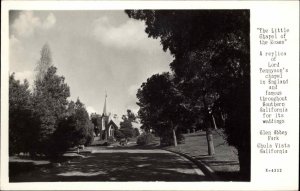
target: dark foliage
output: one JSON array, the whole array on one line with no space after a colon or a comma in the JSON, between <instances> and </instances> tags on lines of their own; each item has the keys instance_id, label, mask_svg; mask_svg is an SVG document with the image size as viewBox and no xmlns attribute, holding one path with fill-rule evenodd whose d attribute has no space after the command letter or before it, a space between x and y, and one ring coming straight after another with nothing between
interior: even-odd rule
<instances>
[{"instance_id":1,"label":"dark foliage","mask_svg":"<svg viewBox=\"0 0 300 191\"><path fill-rule=\"evenodd\" d=\"M41 51L41 57L37 66L37 74L34 86L33 93L30 92L27 80L22 84L18 81L14 79L14 75L11 75L9 81L9 148L10 154L17 154L21 152L28 152L33 156L40 154L50 156L56 156L62 153L71 147L81 144L87 145L92 143L93 139L93 134L92 123L90 122L88 114L84 106L78 99L75 104L72 100L70 103L66 100L70 95L70 91L68 86L64 81L64 77L56 74L57 69L52 65L52 61L50 47L46 44Z\"/></svg>"},{"instance_id":2,"label":"dark foliage","mask_svg":"<svg viewBox=\"0 0 300 191\"><path fill-rule=\"evenodd\" d=\"M107 140L107 141L109 145L113 143L114 141L114 137L113 136L109 136Z\"/></svg>"},{"instance_id":3,"label":"dark foliage","mask_svg":"<svg viewBox=\"0 0 300 191\"><path fill-rule=\"evenodd\" d=\"M101 124L102 123L101 116L99 114L93 113L92 113L90 117L92 122L94 126L94 131L96 136L98 136L100 132Z\"/></svg>"},{"instance_id":4,"label":"dark foliage","mask_svg":"<svg viewBox=\"0 0 300 191\"><path fill-rule=\"evenodd\" d=\"M137 140L137 144L140 145L148 145L152 143L154 139L153 135L150 133L143 133L139 136L138 136Z\"/></svg>"},{"instance_id":5,"label":"dark foliage","mask_svg":"<svg viewBox=\"0 0 300 191\"><path fill-rule=\"evenodd\" d=\"M123 115L122 117L123 121L120 124L120 129L119 131L123 134L126 139L130 138L135 137L135 135L136 131L134 129L132 125L132 122L136 120L136 117L134 113L129 109L127 111L127 115Z\"/></svg>"},{"instance_id":6,"label":"dark foliage","mask_svg":"<svg viewBox=\"0 0 300 191\"><path fill-rule=\"evenodd\" d=\"M125 138L125 135L121 132L123 131L117 130L115 132L115 136L117 140L118 141L119 141L124 138Z\"/></svg>"},{"instance_id":7,"label":"dark foliage","mask_svg":"<svg viewBox=\"0 0 300 191\"><path fill-rule=\"evenodd\" d=\"M126 139L131 138L134 136L134 129L132 128L121 128L119 131L123 134Z\"/></svg>"},{"instance_id":8,"label":"dark foliage","mask_svg":"<svg viewBox=\"0 0 300 191\"><path fill-rule=\"evenodd\" d=\"M249 18L250 20L249 10L129 10L125 11L131 19L132 18L145 21L146 25L145 31L150 37L159 38L164 50L169 50L174 57L174 59L170 66L175 75L174 81L184 96L184 101L189 110L204 121L205 128L211 128L213 115L218 120L218 124L220 124L219 116L223 116L224 123L221 123L228 137L228 143L234 146L238 149L241 166L241 172L249 178L250 156L250 57L250 40L249 36L250 30Z\"/></svg>"},{"instance_id":9,"label":"dark foliage","mask_svg":"<svg viewBox=\"0 0 300 191\"><path fill-rule=\"evenodd\" d=\"M134 128L133 136L136 137L140 135L139 129L138 128Z\"/></svg>"},{"instance_id":10,"label":"dark foliage","mask_svg":"<svg viewBox=\"0 0 300 191\"><path fill-rule=\"evenodd\" d=\"M138 113L145 130L149 129L153 129L156 133L156 135L160 136L162 140L170 138L167 137L172 137L173 129L176 131L176 135L180 133L182 129L189 125L193 123L194 120L192 119L189 111L185 108L184 104L184 100L181 94L174 83L173 78L169 73L164 73L162 74L156 74L147 79L147 82L143 83L137 94L137 97L139 101L137 104L140 106L139 112ZM174 140L173 138L169 140Z\"/></svg>"},{"instance_id":11,"label":"dark foliage","mask_svg":"<svg viewBox=\"0 0 300 191\"><path fill-rule=\"evenodd\" d=\"M32 110L32 96L29 90L29 85L26 80L22 85L19 81L15 79L14 74L9 76L9 153L10 155L22 152L34 153L37 142L39 131L39 120L35 114Z\"/></svg>"}]
</instances>

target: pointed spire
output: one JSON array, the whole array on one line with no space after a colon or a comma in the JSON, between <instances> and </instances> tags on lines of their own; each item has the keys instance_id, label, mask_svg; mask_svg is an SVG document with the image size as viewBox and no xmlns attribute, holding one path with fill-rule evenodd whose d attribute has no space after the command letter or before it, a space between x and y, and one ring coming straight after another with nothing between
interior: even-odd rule
<instances>
[{"instance_id":1,"label":"pointed spire","mask_svg":"<svg viewBox=\"0 0 300 191\"><path fill-rule=\"evenodd\" d=\"M103 114L101 115L106 116L107 116L106 107L106 102L107 94L105 90L105 102L104 103Z\"/></svg>"}]
</instances>

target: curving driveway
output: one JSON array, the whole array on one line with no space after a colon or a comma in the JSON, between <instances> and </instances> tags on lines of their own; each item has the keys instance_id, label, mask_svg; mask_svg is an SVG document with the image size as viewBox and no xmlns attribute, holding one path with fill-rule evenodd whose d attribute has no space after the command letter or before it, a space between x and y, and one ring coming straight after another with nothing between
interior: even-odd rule
<instances>
[{"instance_id":1,"label":"curving driveway","mask_svg":"<svg viewBox=\"0 0 300 191\"><path fill-rule=\"evenodd\" d=\"M43 166L30 172L23 173L11 178L11 181L16 182L39 182L62 181L205 181L209 180L195 164L183 157L170 152L158 149L150 149L146 150L136 149L101 149L97 147L86 148L91 151L79 158L74 159L59 166L47 165L49 166Z\"/></svg>"}]
</instances>

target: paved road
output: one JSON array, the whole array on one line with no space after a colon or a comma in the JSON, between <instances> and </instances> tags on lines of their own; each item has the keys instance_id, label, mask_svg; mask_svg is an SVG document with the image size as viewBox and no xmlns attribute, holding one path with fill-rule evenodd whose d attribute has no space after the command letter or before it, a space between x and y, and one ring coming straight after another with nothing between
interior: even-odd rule
<instances>
[{"instance_id":1,"label":"paved road","mask_svg":"<svg viewBox=\"0 0 300 191\"><path fill-rule=\"evenodd\" d=\"M105 150L93 148L90 153L81 158L71 160L69 163L64 163L60 166L51 167L47 166L38 168L30 172L20 174L12 178L11 181L15 182L24 181L46 182L53 181L204 181L208 179L196 165L183 157L167 151L157 149L147 150L129 149L115 150L117 149Z\"/></svg>"}]
</instances>

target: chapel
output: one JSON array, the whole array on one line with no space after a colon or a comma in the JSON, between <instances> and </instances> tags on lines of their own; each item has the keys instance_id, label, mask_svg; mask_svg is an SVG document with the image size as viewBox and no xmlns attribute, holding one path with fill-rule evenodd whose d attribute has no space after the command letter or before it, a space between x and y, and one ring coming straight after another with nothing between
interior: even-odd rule
<instances>
[{"instance_id":1,"label":"chapel","mask_svg":"<svg viewBox=\"0 0 300 191\"><path fill-rule=\"evenodd\" d=\"M112 115L111 113L107 113L107 93L105 96L103 111L101 118L100 135L100 139L102 139L106 140L110 137L116 138L115 137L115 131L119 129L120 127L120 122L117 115L116 114Z\"/></svg>"}]
</instances>

